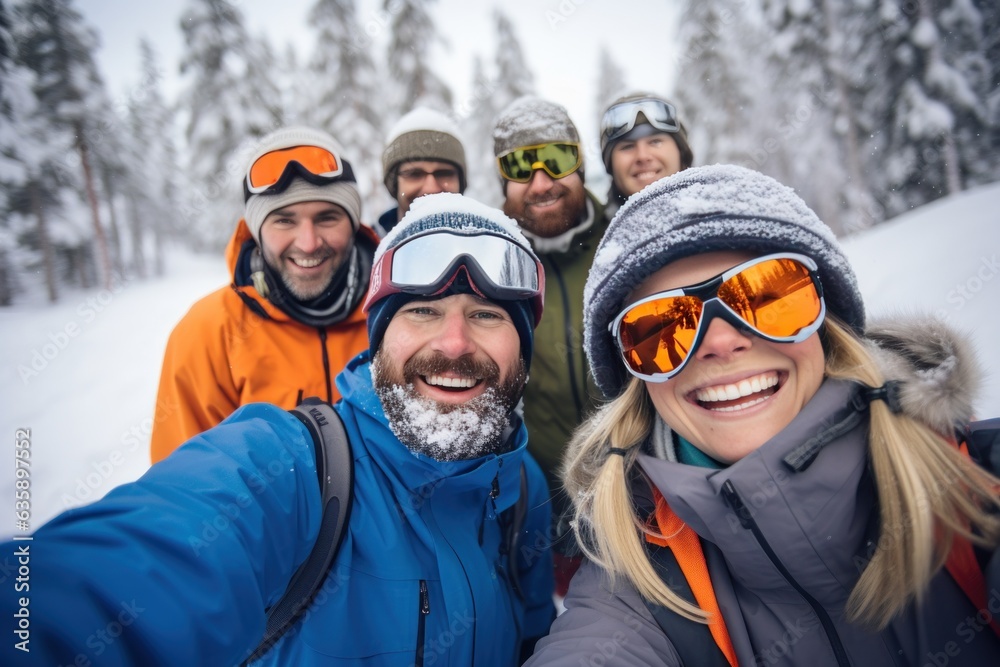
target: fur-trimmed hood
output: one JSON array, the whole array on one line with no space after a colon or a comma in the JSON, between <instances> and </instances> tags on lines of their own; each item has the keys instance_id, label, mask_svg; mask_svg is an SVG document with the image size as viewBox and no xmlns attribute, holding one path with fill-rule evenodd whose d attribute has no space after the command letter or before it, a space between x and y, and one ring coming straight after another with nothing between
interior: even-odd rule
<instances>
[{"instance_id":1,"label":"fur-trimmed hood","mask_svg":"<svg viewBox=\"0 0 1000 667\"><path fill-rule=\"evenodd\" d=\"M901 382L900 401L903 412L942 434L951 434L957 426L964 425L973 419L973 406L982 386L983 374L970 339L941 320L933 317L911 315L886 318L871 322L866 330L865 339L885 378Z\"/></svg>"}]
</instances>

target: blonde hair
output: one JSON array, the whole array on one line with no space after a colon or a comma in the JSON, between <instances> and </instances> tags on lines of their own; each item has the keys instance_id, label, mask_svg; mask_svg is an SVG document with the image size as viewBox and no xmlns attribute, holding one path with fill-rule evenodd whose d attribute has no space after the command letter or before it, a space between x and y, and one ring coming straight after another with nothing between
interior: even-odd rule
<instances>
[{"instance_id":1,"label":"blonde hair","mask_svg":"<svg viewBox=\"0 0 1000 667\"><path fill-rule=\"evenodd\" d=\"M1000 539L1000 517L990 513L1000 507L997 490L1000 481L972 462L936 431L904 414L894 414L883 400L870 404L869 456L878 495L881 529L876 547L847 601L847 618L881 630L912 600L920 601L934 575L943 566L956 536L987 547L995 547ZM563 471L566 488L575 504L574 530L586 555L605 569L613 583L622 576L644 597L691 619L707 623L708 615L673 592L655 572L642 543L651 529L634 508L629 487L639 447L648 437L656 415L642 381L632 377L622 394L585 421L572 440ZM880 387L885 381L870 350L843 324L829 316L824 326L827 377L858 382L869 387ZM608 455L608 446L627 450L626 456Z\"/></svg>"}]
</instances>

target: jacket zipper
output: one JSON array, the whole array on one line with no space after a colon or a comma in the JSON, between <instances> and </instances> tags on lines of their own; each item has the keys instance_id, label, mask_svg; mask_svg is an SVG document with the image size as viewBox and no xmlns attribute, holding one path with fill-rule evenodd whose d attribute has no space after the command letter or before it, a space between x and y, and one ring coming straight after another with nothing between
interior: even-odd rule
<instances>
[{"instance_id":1,"label":"jacket zipper","mask_svg":"<svg viewBox=\"0 0 1000 667\"><path fill-rule=\"evenodd\" d=\"M425 648L424 644L425 640L425 630L426 618L430 612L428 586L426 580L420 580L419 585L419 610L417 632L417 640L415 661L414 663L415 667L423 667Z\"/></svg>"},{"instance_id":2,"label":"jacket zipper","mask_svg":"<svg viewBox=\"0 0 1000 667\"><path fill-rule=\"evenodd\" d=\"M564 311L564 331L568 368L572 395L577 414L577 422L581 422L583 418L583 404L577 383L573 349L573 330L569 299L562 274L555 261L549 258L549 262L558 283Z\"/></svg>"},{"instance_id":3,"label":"jacket zipper","mask_svg":"<svg viewBox=\"0 0 1000 667\"><path fill-rule=\"evenodd\" d=\"M330 371L330 362L327 349L327 333L326 328L318 327L318 330L321 343L322 357L325 378L326 390L326 401L332 404L332 387Z\"/></svg>"},{"instance_id":4,"label":"jacket zipper","mask_svg":"<svg viewBox=\"0 0 1000 667\"><path fill-rule=\"evenodd\" d=\"M786 580L803 598L810 606L819 619L825 631L838 665L849 667L850 663L845 649L830 617L815 598L810 595L790 574L766 540L757 524L754 520L731 480L727 480L722 487L723 494L726 501L736 513L743 527L750 530L768 558Z\"/></svg>"}]
</instances>

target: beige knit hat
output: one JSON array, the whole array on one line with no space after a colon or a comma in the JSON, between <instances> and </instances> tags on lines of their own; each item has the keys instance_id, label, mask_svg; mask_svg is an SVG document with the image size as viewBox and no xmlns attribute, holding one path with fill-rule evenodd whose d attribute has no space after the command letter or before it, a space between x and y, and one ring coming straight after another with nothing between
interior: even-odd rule
<instances>
[{"instance_id":1,"label":"beige knit hat","mask_svg":"<svg viewBox=\"0 0 1000 667\"><path fill-rule=\"evenodd\" d=\"M285 206L302 202L321 201L337 204L345 209L355 230L359 229L361 217L361 198L351 166L338 142L332 136L315 129L293 126L277 130L261 139L257 149L246 165L245 174L257 159L269 152L299 146L318 146L326 149L338 156L344 171L330 183L315 184L302 178L294 178L286 188L276 193L266 191L259 194L249 194L245 201L245 220L254 239L260 244L260 230L268 214Z\"/></svg>"},{"instance_id":2,"label":"beige knit hat","mask_svg":"<svg viewBox=\"0 0 1000 667\"><path fill-rule=\"evenodd\" d=\"M459 173L459 193L464 192L467 183L465 174L466 168L464 147L458 137L458 130L454 123L444 114L425 107L418 107L402 117L390 131L382 159L385 186L394 199L398 197L397 175L399 166L405 161L431 160L448 162L456 166Z\"/></svg>"}]
</instances>

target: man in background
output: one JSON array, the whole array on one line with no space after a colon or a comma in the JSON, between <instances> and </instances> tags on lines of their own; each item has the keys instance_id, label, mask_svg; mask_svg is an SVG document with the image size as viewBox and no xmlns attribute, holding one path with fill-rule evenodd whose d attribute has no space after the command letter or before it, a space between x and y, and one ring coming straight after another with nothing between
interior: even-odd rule
<instances>
[{"instance_id":1,"label":"man in background","mask_svg":"<svg viewBox=\"0 0 1000 667\"><path fill-rule=\"evenodd\" d=\"M600 394L590 377L582 346L583 288L600 240L608 224L601 204L584 186L583 154L577 129L563 106L531 96L515 100L498 117L493 132L494 148L505 196L503 211L516 220L541 259L546 275L545 293L547 316L536 332L536 350L532 373L524 397L524 414L529 433L529 449L547 475L553 494L557 594L563 595L578 561L565 558L576 551L568 526L557 521L570 504L561 489L558 472L562 454L575 428L583 421L585 415L597 405Z\"/></svg>"},{"instance_id":2,"label":"man in background","mask_svg":"<svg viewBox=\"0 0 1000 667\"><path fill-rule=\"evenodd\" d=\"M402 117L390 131L382 158L384 184L397 205L380 215L376 232L383 237L403 218L413 200L424 195L442 192L464 193L467 185L464 148L458 137L458 129L446 115L425 107L418 107Z\"/></svg>"},{"instance_id":3,"label":"man in background","mask_svg":"<svg viewBox=\"0 0 1000 667\"><path fill-rule=\"evenodd\" d=\"M245 210L226 251L233 282L195 303L171 333L164 356L151 437L151 460L156 463L189 438L220 423L240 406L252 402L270 402L288 410L311 395L333 403L340 397L333 380L348 360L369 346L360 304L366 292L377 235L361 223L361 200L351 165L334 137L310 128L284 127L263 138L242 174Z\"/></svg>"}]
</instances>

